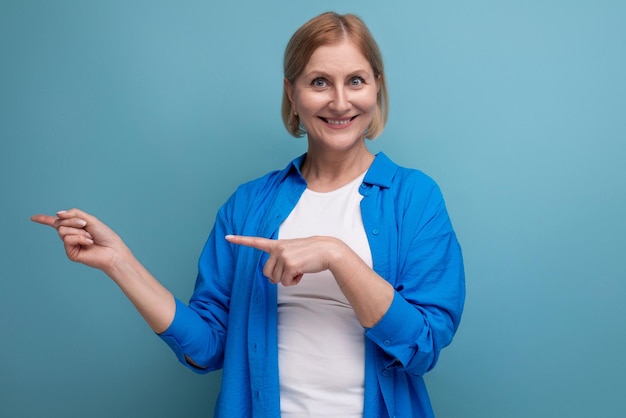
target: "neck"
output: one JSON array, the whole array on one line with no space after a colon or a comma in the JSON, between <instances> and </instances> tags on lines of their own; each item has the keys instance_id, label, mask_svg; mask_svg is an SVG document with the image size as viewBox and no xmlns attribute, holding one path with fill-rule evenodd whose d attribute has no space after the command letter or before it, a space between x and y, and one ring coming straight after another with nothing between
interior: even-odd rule
<instances>
[{"instance_id":1,"label":"neck","mask_svg":"<svg viewBox=\"0 0 626 418\"><path fill-rule=\"evenodd\" d=\"M364 144L361 149L349 153L341 152L333 154L316 152L310 148L303 163L301 169L302 174L307 182L307 187L312 190L320 192L326 192L334 190L348 183L356 178L368 169L375 157L367 149Z\"/></svg>"}]
</instances>

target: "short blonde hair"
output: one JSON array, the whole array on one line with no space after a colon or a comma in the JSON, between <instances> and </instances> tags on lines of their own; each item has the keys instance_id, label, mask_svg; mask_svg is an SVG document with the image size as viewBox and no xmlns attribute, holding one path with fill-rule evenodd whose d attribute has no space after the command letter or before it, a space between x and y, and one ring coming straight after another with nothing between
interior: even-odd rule
<instances>
[{"instance_id":1,"label":"short blonde hair","mask_svg":"<svg viewBox=\"0 0 626 418\"><path fill-rule=\"evenodd\" d=\"M366 133L365 138L374 139L383 131L388 115L388 98L382 56L377 44L364 22L357 16L350 14L339 15L333 12L326 12L308 21L297 30L291 38L286 48L284 58L284 78L291 84L303 72L311 56L318 47L337 43L345 39L352 41L360 50L370 64L379 83L379 89L377 95L377 106L375 115ZM287 92L287 86L284 86L282 102L282 118L288 132L295 137L300 137L306 134L305 130L291 105Z\"/></svg>"}]
</instances>

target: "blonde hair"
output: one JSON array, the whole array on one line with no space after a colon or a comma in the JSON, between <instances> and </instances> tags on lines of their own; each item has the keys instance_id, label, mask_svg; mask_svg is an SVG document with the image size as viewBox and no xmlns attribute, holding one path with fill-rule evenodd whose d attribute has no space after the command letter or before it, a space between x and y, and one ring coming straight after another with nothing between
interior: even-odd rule
<instances>
[{"instance_id":1,"label":"blonde hair","mask_svg":"<svg viewBox=\"0 0 626 418\"><path fill-rule=\"evenodd\" d=\"M339 15L333 12L326 12L310 20L300 27L292 36L286 48L284 58L284 78L291 84L303 72L311 56L318 47L337 43L345 39L352 41L360 50L371 66L379 83L376 112L372 121L366 132L365 138L374 139L383 131L388 115L388 98L382 56L377 44L364 22L357 16L350 14ZM294 113L285 86L283 91L282 106L282 118L288 132L295 137L301 137L307 133L300 123L299 117Z\"/></svg>"}]
</instances>

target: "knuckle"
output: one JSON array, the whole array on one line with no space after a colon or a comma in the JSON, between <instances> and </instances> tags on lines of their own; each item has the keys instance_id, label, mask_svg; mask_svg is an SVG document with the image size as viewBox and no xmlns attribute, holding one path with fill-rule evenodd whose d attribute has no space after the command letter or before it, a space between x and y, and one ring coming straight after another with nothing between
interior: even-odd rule
<instances>
[{"instance_id":1,"label":"knuckle","mask_svg":"<svg viewBox=\"0 0 626 418\"><path fill-rule=\"evenodd\" d=\"M276 245L275 246L275 251L280 254L282 254L286 251L287 247L286 243L283 241L278 241Z\"/></svg>"},{"instance_id":2,"label":"knuckle","mask_svg":"<svg viewBox=\"0 0 626 418\"><path fill-rule=\"evenodd\" d=\"M293 260L287 259L289 260L285 260L285 270L289 272L293 272L295 273L299 268L298 263L294 260Z\"/></svg>"}]
</instances>

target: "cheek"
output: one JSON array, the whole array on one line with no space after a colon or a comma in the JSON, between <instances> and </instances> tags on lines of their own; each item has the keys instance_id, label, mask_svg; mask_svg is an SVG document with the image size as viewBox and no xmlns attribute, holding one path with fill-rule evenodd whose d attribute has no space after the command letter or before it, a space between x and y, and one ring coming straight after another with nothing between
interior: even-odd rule
<instances>
[{"instance_id":1,"label":"cheek","mask_svg":"<svg viewBox=\"0 0 626 418\"><path fill-rule=\"evenodd\" d=\"M369 88L367 94L367 98L365 99L370 105L375 107L377 104L378 94L378 90L375 88Z\"/></svg>"},{"instance_id":2,"label":"cheek","mask_svg":"<svg viewBox=\"0 0 626 418\"><path fill-rule=\"evenodd\" d=\"M295 105L298 111L301 116L310 116L314 113L319 112L328 103L328 99L322 94L300 94L295 97Z\"/></svg>"},{"instance_id":3,"label":"cheek","mask_svg":"<svg viewBox=\"0 0 626 418\"><path fill-rule=\"evenodd\" d=\"M376 109L377 105L377 94L375 90L373 91L364 91L353 99L353 104L360 108L364 111L368 112L372 112Z\"/></svg>"}]
</instances>

